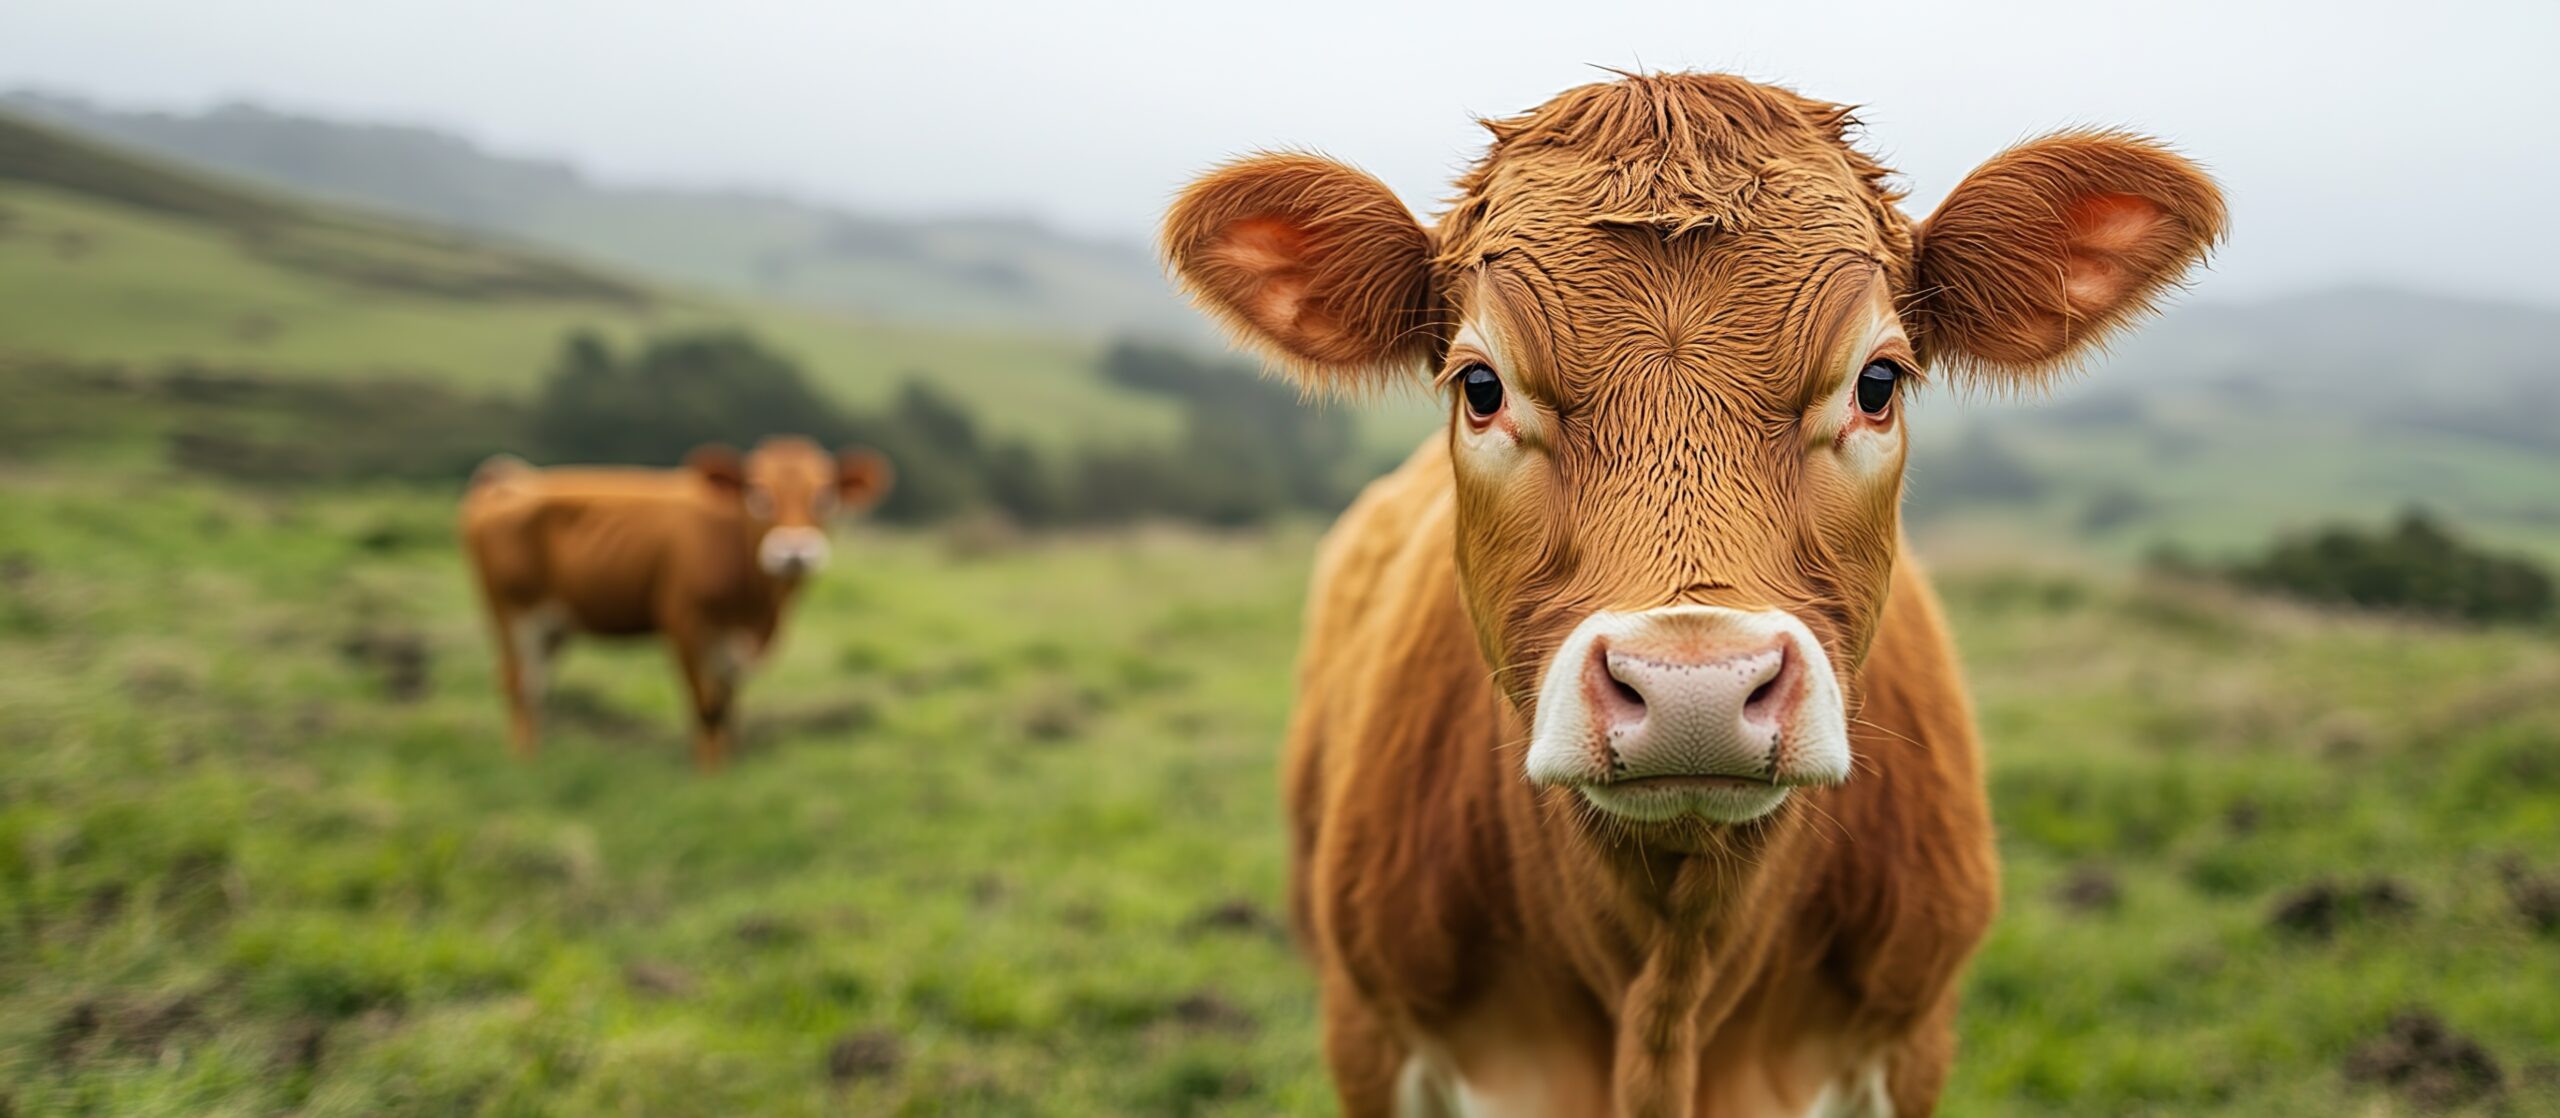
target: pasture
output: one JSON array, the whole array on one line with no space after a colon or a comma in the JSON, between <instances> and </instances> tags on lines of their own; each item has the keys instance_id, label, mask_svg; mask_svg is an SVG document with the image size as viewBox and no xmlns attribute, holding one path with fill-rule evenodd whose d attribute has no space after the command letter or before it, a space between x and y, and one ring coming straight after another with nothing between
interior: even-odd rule
<instances>
[{"instance_id":1,"label":"pasture","mask_svg":"<svg viewBox=\"0 0 2560 1118\"><path fill-rule=\"evenodd\" d=\"M61 471L19 464L0 478L0 1115L895 1114L1329 1114L1332 1100L1315 1051L1311 982L1280 927L1281 845L1273 779L1313 525L1220 536L1172 529L1023 540L978 530L850 533L745 700L745 750L729 773L702 780L686 764L673 670L658 647L572 646L553 699L546 752L528 764L507 757L487 648L451 536L449 495L411 490L264 493L131 468ZM2314 613L2193 586L2016 559L1950 558L1940 577L1981 710L2008 882L2003 914L1972 973L1949 1115L2560 1115L2560 648L2548 631L2464 630Z\"/></svg>"}]
</instances>

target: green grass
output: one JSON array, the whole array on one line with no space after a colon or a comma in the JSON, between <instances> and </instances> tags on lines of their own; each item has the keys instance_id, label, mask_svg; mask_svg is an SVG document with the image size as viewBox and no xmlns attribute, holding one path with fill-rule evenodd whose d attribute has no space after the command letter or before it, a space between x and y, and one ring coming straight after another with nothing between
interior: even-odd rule
<instances>
[{"instance_id":1,"label":"green grass","mask_svg":"<svg viewBox=\"0 0 2560 1118\"><path fill-rule=\"evenodd\" d=\"M565 665L549 744L531 764L506 756L487 656L439 498L392 491L285 499L130 470L0 474L0 1112L12 1114L1327 1114L1307 970L1270 926L1283 876L1273 777L1311 529L1229 537L1159 532L1028 542L857 532L791 626L779 663L747 695L748 750L732 772L701 780L686 765L671 669L655 648L578 647ZM2424 1006L2490 1050L2508 1089L2467 1114L2554 1114L2560 1068L2560 931L2536 933L2507 896L2501 861L2560 878L2560 651L2548 633L2456 631L2315 615L2192 589L2003 567L1945 579L1989 737L2009 888L2005 912L1974 973L1950 1115L2391 1115L2407 1106L2343 1077L2341 1061L2403 1007ZM2306 885L2396 881L2413 908L2343 921L2326 939L2273 926L2271 912ZM357 635L427 651L422 696L387 694L385 663L346 651ZM2062 885L2104 878L2120 893L2113 908L2067 902Z\"/></svg>"}]
</instances>

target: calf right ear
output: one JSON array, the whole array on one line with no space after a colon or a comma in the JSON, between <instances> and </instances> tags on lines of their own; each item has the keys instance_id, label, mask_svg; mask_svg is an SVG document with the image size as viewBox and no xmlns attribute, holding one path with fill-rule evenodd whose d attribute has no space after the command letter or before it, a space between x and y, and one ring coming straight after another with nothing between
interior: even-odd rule
<instances>
[{"instance_id":1,"label":"calf right ear","mask_svg":"<svg viewBox=\"0 0 2560 1118\"><path fill-rule=\"evenodd\" d=\"M684 465L718 490L731 493L743 492L745 485L743 461L737 450L723 444L705 444L689 452Z\"/></svg>"},{"instance_id":2,"label":"calf right ear","mask_svg":"<svg viewBox=\"0 0 2560 1118\"><path fill-rule=\"evenodd\" d=\"M1366 174L1326 158L1306 154L1264 154L1234 162L1201 177L1184 190L1166 215L1160 245L1169 267L1193 299L1245 342L1274 359L1295 379L1310 389L1347 390L1383 385L1424 366L1437 352L1432 328L1431 239L1420 223L1382 183Z\"/></svg>"},{"instance_id":3,"label":"calf right ear","mask_svg":"<svg viewBox=\"0 0 2560 1118\"><path fill-rule=\"evenodd\" d=\"M2007 150L1966 177L1919 230L1918 273L1922 295L1915 306L1924 358L1942 354L1954 367L1997 383L2034 383L2096 349L2109 335L2141 316L2207 254L2225 231L2222 194L2201 168L2155 141L2123 132L2085 131L2053 135Z\"/></svg>"},{"instance_id":4,"label":"calf right ear","mask_svg":"<svg viewBox=\"0 0 2560 1118\"><path fill-rule=\"evenodd\" d=\"M894 470L886 457L878 452L867 448L847 447L838 453L838 494L842 507L855 511L864 510L878 503L888 492L894 480Z\"/></svg>"}]
</instances>

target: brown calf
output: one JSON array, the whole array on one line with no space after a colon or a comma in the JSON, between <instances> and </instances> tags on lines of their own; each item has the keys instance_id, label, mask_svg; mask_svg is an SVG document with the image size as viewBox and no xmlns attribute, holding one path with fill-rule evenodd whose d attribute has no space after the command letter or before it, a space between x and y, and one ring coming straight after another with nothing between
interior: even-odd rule
<instances>
[{"instance_id":1,"label":"brown calf","mask_svg":"<svg viewBox=\"0 0 2560 1118\"><path fill-rule=\"evenodd\" d=\"M461 535L492 622L514 749L522 756L535 751L545 669L571 633L620 638L662 633L675 653L695 716L694 754L700 768L717 769L730 751L734 697L744 674L770 650L780 619L805 580L829 560L826 520L832 513L865 509L885 495L892 474L884 458L866 449L831 455L806 438L770 438L744 458L724 446L694 450L683 469L568 468L538 469L505 455L481 466L462 505Z\"/></svg>"},{"instance_id":2,"label":"brown calf","mask_svg":"<svg viewBox=\"0 0 2560 1118\"><path fill-rule=\"evenodd\" d=\"M1374 178L1312 154L1262 154L1193 183L1167 217L1163 244L1173 268L1204 307L1310 387L1354 390L1434 369L1451 408L1447 428L1366 493L1327 537L1315 573L1286 768L1294 918L1320 970L1326 1049L1347 1115L1923 1115L1932 1112L1952 1058L1956 982L1997 904L1997 867L1969 707L1931 590L1899 542L1904 393L1937 374L2000 386L2033 384L2140 314L2220 237L2223 204L2205 175L2152 141L2113 132L2062 133L2006 151L1968 177L1925 223L1903 217L1883 167L1851 146L1846 110L1725 75L1662 74L1579 88L1505 121L1437 224L1426 229Z\"/></svg>"}]
</instances>

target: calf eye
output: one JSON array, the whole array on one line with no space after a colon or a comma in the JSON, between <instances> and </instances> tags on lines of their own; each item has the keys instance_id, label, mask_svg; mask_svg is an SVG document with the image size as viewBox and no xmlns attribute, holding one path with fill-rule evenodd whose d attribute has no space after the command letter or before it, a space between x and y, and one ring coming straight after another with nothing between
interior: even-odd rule
<instances>
[{"instance_id":1,"label":"calf eye","mask_svg":"<svg viewBox=\"0 0 2560 1118\"><path fill-rule=\"evenodd\" d=\"M1890 360L1877 360L1867 365L1861 373L1856 386L1857 405L1860 411L1872 417L1880 418L1893 399L1897 382L1902 374L1901 366Z\"/></svg>"},{"instance_id":2,"label":"calf eye","mask_svg":"<svg viewBox=\"0 0 2560 1118\"><path fill-rule=\"evenodd\" d=\"M1487 366L1479 363L1467 367L1460 375L1461 387L1471 414L1478 419L1489 418L1501 408L1504 397L1504 390L1499 376Z\"/></svg>"}]
</instances>

